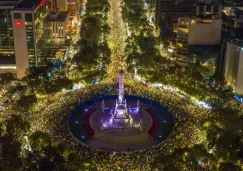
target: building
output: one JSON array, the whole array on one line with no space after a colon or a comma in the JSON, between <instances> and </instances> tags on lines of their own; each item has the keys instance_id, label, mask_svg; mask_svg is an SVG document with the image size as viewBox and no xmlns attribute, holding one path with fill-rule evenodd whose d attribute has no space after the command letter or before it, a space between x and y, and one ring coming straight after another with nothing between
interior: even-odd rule
<instances>
[{"instance_id":1,"label":"building","mask_svg":"<svg viewBox=\"0 0 243 171\"><path fill-rule=\"evenodd\" d=\"M226 52L225 59L223 74L225 78L227 85L232 86L234 91L239 94L243 94L243 41L236 40L232 40L234 41L227 42Z\"/></svg>"},{"instance_id":2,"label":"building","mask_svg":"<svg viewBox=\"0 0 243 171\"><path fill-rule=\"evenodd\" d=\"M158 25L163 26L174 26L176 27L178 20L179 17L190 16L194 16L196 12L195 11L195 0L180 0L182 1L174 0L157 0L156 3L156 14L155 21Z\"/></svg>"},{"instance_id":3,"label":"building","mask_svg":"<svg viewBox=\"0 0 243 171\"><path fill-rule=\"evenodd\" d=\"M67 1L69 0L58 0L57 3L57 8L60 9L58 10L62 12L63 10L64 12L68 11L68 5Z\"/></svg>"},{"instance_id":4,"label":"building","mask_svg":"<svg viewBox=\"0 0 243 171\"><path fill-rule=\"evenodd\" d=\"M0 0L0 75L1 73L5 73L7 72L16 75L16 67L15 54L14 47L13 30L12 23L11 10L15 8L15 6L19 4L21 2L16 0L14 1L6 1Z\"/></svg>"},{"instance_id":5,"label":"building","mask_svg":"<svg viewBox=\"0 0 243 171\"><path fill-rule=\"evenodd\" d=\"M160 33L162 40L165 44L169 44L168 40L169 41L172 41L173 45L175 43L174 41L176 37L176 33L175 35L178 19L180 17L190 17L195 16L196 12L195 4L196 0L155 0L155 3L151 3L155 5L155 24L159 26L160 28Z\"/></svg>"},{"instance_id":6,"label":"building","mask_svg":"<svg viewBox=\"0 0 243 171\"><path fill-rule=\"evenodd\" d=\"M52 43L58 44L60 43L64 43L66 36L66 35L69 31L69 24L70 26L69 17L69 11L59 11L58 7L57 9L57 5L56 1L52 1L54 4L54 6L49 9L51 9L49 13L47 18L47 22L45 24L45 37L47 42Z\"/></svg>"},{"instance_id":7,"label":"building","mask_svg":"<svg viewBox=\"0 0 243 171\"><path fill-rule=\"evenodd\" d=\"M76 25L79 19L79 14L80 4L80 0L68 0L67 4L68 10L70 13L70 19L72 23L73 28L75 24Z\"/></svg>"},{"instance_id":8,"label":"building","mask_svg":"<svg viewBox=\"0 0 243 171\"><path fill-rule=\"evenodd\" d=\"M46 41L48 41L50 43L64 43L67 34L69 30L69 13L68 11L66 12L59 12L59 13L55 20L52 20L50 15L48 15L48 19L47 17L48 22L46 22L45 29L45 33Z\"/></svg>"},{"instance_id":9,"label":"building","mask_svg":"<svg viewBox=\"0 0 243 171\"><path fill-rule=\"evenodd\" d=\"M223 72L225 60L226 53L227 47L227 42L228 42L235 39L243 40L243 33L242 35L243 29L243 18L242 20L243 13L243 9L242 5L236 6L233 7L227 4L227 6L224 6L224 8L222 12L222 17L223 23L221 39L220 52L218 56L216 64L217 64L216 72L217 73L215 74L221 78L223 76Z\"/></svg>"},{"instance_id":10,"label":"building","mask_svg":"<svg viewBox=\"0 0 243 171\"><path fill-rule=\"evenodd\" d=\"M0 73L4 73L9 72L15 74L17 78L21 78L25 76L26 70L27 68L46 65L51 59L49 53L53 58L58 51L61 54L65 53L67 48L67 44L65 41L65 35L68 39L68 46L72 41L72 37L76 36L78 26L77 25L80 4L80 0L54 0L55 4L55 8L51 10L52 1L46 0L0 0Z\"/></svg>"},{"instance_id":11,"label":"building","mask_svg":"<svg viewBox=\"0 0 243 171\"><path fill-rule=\"evenodd\" d=\"M196 45L196 46L215 45L219 45L220 43L221 37L222 21L221 19L205 18L207 19L197 18L179 18L178 23L177 29L176 48L176 55L178 59L178 61L182 63L186 63L188 60L188 50L189 46Z\"/></svg>"},{"instance_id":12,"label":"building","mask_svg":"<svg viewBox=\"0 0 243 171\"><path fill-rule=\"evenodd\" d=\"M196 4L196 16L202 15L206 16L204 15L216 15L221 17L222 10L223 8L223 4L221 0L198 0Z\"/></svg>"},{"instance_id":13,"label":"building","mask_svg":"<svg viewBox=\"0 0 243 171\"><path fill-rule=\"evenodd\" d=\"M48 4L46 0L24 0L17 6L13 9L11 11L13 31L14 45L16 63L17 73L17 78L21 78L25 76L26 71L29 67L33 67L40 66L44 64L43 54L44 40L44 30L43 30L46 19L48 12L47 13Z\"/></svg>"},{"instance_id":14,"label":"building","mask_svg":"<svg viewBox=\"0 0 243 171\"><path fill-rule=\"evenodd\" d=\"M222 12L224 10L228 8L232 8L240 6L243 4L243 0L242 2L238 1L226 0L155 0L154 6L155 10L155 24L159 26L161 30L161 38L165 45L172 44L170 43L175 44L177 25L179 17L183 18L184 17L200 17L209 15L216 16L220 18L221 18Z\"/></svg>"},{"instance_id":15,"label":"building","mask_svg":"<svg viewBox=\"0 0 243 171\"><path fill-rule=\"evenodd\" d=\"M69 34L70 28L69 28L71 23L70 22L69 16L70 12L68 11L59 11L58 4L56 0L51 0L49 4L49 8L50 10L46 20L44 28L45 32L45 60L46 58L48 62L54 59L56 60L56 54L59 52L65 53L66 50L68 45L67 40Z\"/></svg>"}]
</instances>

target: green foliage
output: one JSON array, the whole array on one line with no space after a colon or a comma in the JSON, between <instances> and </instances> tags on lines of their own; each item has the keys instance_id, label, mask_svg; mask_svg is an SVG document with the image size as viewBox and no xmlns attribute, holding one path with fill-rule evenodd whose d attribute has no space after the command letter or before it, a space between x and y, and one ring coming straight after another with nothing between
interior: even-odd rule
<instances>
[{"instance_id":1,"label":"green foliage","mask_svg":"<svg viewBox=\"0 0 243 171\"><path fill-rule=\"evenodd\" d=\"M11 82L12 81L16 80L16 78L14 78L12 73L3 73L5 74L0 74L0 84L3 85Z\"/></svg>"},{"instance_id":2,"label":"green foliage","mask_svg":"<svg viewBox=\"0 0 243 171\"><path fill-rule=\"evenodd\" d=\"M34 132L34 133L30 135L29 139L30 145L33 151L39 152L43 152L47 147L51 145L51 140L48 134L40 131L38 131Z\"/></svg>"},{"instance_id":3,"label":"green foliage","mask_svg":"<svg viewBox=\"0 0 243 171\"><path fill-rule=\"evenodd\" d=\"M152 165L158 170L202 170L203 168L207 168L210 170L212 170L216 168L214 161L215 160L212 155L213 154L209 154L205 148L201 145L197 145L189 149L188 148L178 149L173 152L173 153L166 155L162 154L156 157L155 161L153 161Z\"/></svg>"},{"instance_id":4,"label":"green foliage","mask_svg":"<svg viewBox=\"0 0 243 171\"><path fill-rule=\"evenodd\" d=\"M234 164L229 162L224 162L226 163L221 163L218 170L221 171L241 171L241 168L239 166L235 165Z\"/></svg>"},{"instance_id":5,"label":"green foliage","mask_svg":"<svg viewBox=\"0 0 243 171\"><path fill-rule=\"evenodd\" d=\"M0 169L3 170L18 170L22 165L22 161L20 157L21 148L21 144L13 135L9 134L7 134L0 138L0 144L2 148L1 152L0 163Z\"/></svg>"},{"instance_id":6,"label":"green foliage","mask_svg":"<svg viewBox=\"0 0 243 171\"><path fill-rule=\"evenodd\" d=\"M63 71L58 71L60 72L54 73L52 70L54 69L52 65L49 65L47 66L35 68L30 68L28 71L28 75L24 78L23 79L27 84L30 89L36 94L50 94L58 92L62 90L63 89L68 89L72 88L72 81L68 79Z\"/></svg>"},{"instance_id":7,"label":"green foliage","mask_svg":"<svg viewBox=\"0 0 243 171\"><path fill-rule=\"evenodd\" d=\"M26 136L30 127L30 124L19 115L12 115L10 119L8 121L7 119L6 126L6 131L9 135L13 135L16 139L21 139L25 134Z\"/></svg>"},{"instance_id":8,"label":"green foliage","mask_svg":"<svg viewBox=\"0 0 243 171\"><path fill-rule=\"evenodd\" d=\"M144 1L140 0L134 0L132 1L128 0L124 0L123 11L122 9L123 20L128 24L130 31L136 34L137 35L141 34L143 31L146 35L147 34L149 30L148 24L146 21L146 12L144 8Z\"/></svg>"},{"instance_id":9,"label":"green foliage","mask_svg":"<svg viewBox=\"0 0 243 171\"><path fill-rule=\"evenodd\" d=\"M36 95L32 94L33 95L25 95L21 96L19 100L16 101L18 107L23 108L26 110L24 111L28 111L31 106L32 105L37 102L37 100Z\"/></svg>"},{"instance_id":10,"label":"green foliage","mask_svg":"<svg viewBox=\"0 0 243 171\"><path fill-rule=\"evenodd\" d=\"M81 78L88 83L92 80L102 79L106 73L107 66L110 62L110 58L111 52L108 46L107 42L107 38L110 29L106 22L107 20L107 14L110 8L109 0L103 0L99 1L95 0L93 1L87 1L86 6L86 12L83 17L81 27L80 35L81 39L78 43L79 48L79 52L76 54L71 62L79 66L77 68L82 76Z\"/></svg>"}]
</instances>

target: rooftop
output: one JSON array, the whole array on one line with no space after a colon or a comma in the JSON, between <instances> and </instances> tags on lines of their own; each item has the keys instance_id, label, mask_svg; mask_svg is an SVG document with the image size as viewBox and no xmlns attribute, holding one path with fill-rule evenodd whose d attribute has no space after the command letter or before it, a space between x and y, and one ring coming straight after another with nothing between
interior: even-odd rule
<instances>
[{"instance_id":1,"label":"rooftop","mask_svg":"<svg viewBox=\"0 0 243 171\"><path fill-rule=\"evenodd\" d=\"M34 9L43 5L47 2L49 1L47 0L22 0L21 3L20 2L16 8L17 10L28 9Z\"/></svg>"},{"instance_id":2,"label":"rooftop","mask_svg":"<svg viewBox=\"0 0 243 171\"><path fill-rule=\"evenodd\" d=\"M69 12L68 11L64 12L60 12L60 10L57 15L57 16L56 20L50 22L64 22L65 21L67 17ZM50 21L50 15L49 13L48 18Z\"/></svg>"},{"instance_id":3,"label":"rooftop","mask_svg":"<svg viewBox=\"0 0 243 171\"><path fill-rule=\"evenodd\" d=\"M17 6L20 2L20 0L0 0L0 10L2 6L2 8L9 6Z\"/></svg>"},{"instance_id":4,"label":"rooftop","mask_svg":"<svg viewBox=\"0 0 243 171\"><path fill-rule=\"evenodd\" d=\"M243 40L235 39L231 40L228 42L231 43L240 47L243 47Z\"/></svg>"}]
</instances>

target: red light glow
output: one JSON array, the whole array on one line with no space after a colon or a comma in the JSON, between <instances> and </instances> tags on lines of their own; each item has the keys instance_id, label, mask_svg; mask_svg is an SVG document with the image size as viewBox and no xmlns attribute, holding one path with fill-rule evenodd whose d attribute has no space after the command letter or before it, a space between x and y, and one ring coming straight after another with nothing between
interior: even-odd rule
<instances>
[{"instance_id":1,"label":"red light glow","mask_svg":"<svg viewBox=\"0 0 243 171\"><path fill-rule=\"evenodd\" d=\"M44 5L42 4L44 4L46 0L41 0L41 1L38 6L40 7Z\"/></svg>"},{"instance_id":2,"label":"red light glow","mask_svg":"<svg viewBox=\"0 0 243 171\"><path fill-rule=\"evenodd\" d=\"M15 23L16 27L21 28L23 24L22 21L15 21Z\"/></svg>"}]
</instances>

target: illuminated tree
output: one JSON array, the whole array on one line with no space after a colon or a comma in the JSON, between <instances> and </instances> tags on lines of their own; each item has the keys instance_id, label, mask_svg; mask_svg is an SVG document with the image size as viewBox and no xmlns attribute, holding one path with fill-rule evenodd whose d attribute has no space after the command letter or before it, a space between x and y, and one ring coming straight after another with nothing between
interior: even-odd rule
<instances>
[{"instance_id":1,"label":"illuminated tree","mask_svg":"<svg viewBox=\"0 0 243 171\"><path fill-rule=\"evenodd\" d=\"M29 138L30 145L33 151L39 152L43 152L47 147L51 145L51 140L48 134L40 131L37 131L33 133Z\"/></svg>"}]
</instances>

